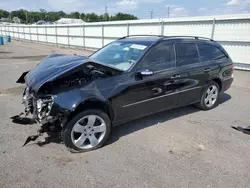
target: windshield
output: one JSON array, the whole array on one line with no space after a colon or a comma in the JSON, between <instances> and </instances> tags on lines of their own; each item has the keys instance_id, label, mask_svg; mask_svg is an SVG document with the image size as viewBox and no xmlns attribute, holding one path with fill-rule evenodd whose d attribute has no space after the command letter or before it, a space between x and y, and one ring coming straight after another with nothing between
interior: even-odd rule
<instances>
[{"instance_id":1,"label":"windshield","mask_svg":"<svg viewBox=\"0 0 250 188\"><path fill-rule=\"evenodd\" d=\"M111 43L103 48L92 55L89 57L103 64L106 64L107 66L111 66L121 70L125 71L131 68L139 59L143 53L150 44L151 43L141 43L133 41L118 41Z\"/></svg>"}]
</instances>

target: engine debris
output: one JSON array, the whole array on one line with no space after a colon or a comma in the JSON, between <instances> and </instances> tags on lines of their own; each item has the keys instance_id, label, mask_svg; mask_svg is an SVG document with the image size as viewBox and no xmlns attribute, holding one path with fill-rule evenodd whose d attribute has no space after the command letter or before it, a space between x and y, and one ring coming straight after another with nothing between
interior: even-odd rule
<instances>
[{"instance_id":1,"label":"engine debris","mask_svg":"<svg viewBox=\"0 0 250 188\"><path fill-rule=\"evenodd\" d=\"M249 126L245 128L239 126L237 127L231 126L232 128L238 131L245 133L245 134L249 134L250 136L250 126Z\"/></svg>"}]
</instances>

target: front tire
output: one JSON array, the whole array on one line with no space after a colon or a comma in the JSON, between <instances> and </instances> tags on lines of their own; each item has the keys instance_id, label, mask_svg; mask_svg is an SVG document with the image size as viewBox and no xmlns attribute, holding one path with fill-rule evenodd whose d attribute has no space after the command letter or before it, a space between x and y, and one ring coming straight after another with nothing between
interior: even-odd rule
<instances>
[{"instance_id":1,"label":"front tire","mask_svg":"<svg viewBox=\"0 0 250 188\"><path fill-rule=\"evenodd\" d=\"M208 83L203 92L201 97L201 101L197 104L197 107L203 110L209 110L215 108L217 105L218 107L219 102L218 97L219 99L219 90L220 90L219 86L216 82L212 81Z\"/></svg>"},{"instance_id":2,"label":"front tire","mask_svg":"<svg viewBox=\"0 0 250 188\"><path fill-rule=\"evenodd\" d=\"M103 146L107 140L110 134L111 130L111 124L110 119L107 114L100 110L87 110L78 114L66 124L64 129L62 131L62 138L65 145L72 152L85 152L89 151L94 150Z\"/></svg>"}]
</instances>

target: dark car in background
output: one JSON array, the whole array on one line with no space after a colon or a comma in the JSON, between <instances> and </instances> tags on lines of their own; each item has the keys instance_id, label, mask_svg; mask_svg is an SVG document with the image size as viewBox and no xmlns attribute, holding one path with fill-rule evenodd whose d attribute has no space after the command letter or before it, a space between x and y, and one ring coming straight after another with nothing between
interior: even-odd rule
<instances>
[{"instance_id":1,"label":"dark car in background","mask_svg":"<svg viewBox=\"0 0 250 188\"><path fill-rule=\"evenodd\" d=\"M23 74L17 82L27 84L23 97L26 115L31 113L35 119L43 125L55 126L60 127L62 138L65 145L73 151L89 151L100 147L107 141L113 126L154 113L187 105L194 104L203 110L210 110L219 104L218 96L229 88L233 81L233 63L226 51L216 42L210 39L198 37L136 36L128 36L111 43L88 57L74 55L52 54L45 59L32 70Z\"/></svg>"}]
</instances>

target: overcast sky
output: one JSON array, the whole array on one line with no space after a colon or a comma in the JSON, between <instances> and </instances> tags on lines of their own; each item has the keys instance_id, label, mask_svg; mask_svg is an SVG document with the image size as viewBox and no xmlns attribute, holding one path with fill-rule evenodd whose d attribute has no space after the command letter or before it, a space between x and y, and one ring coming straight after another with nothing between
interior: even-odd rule
<instances>
[{"instance_id":1,"label":"overcast sky","mask_svg":"<svg viewBox=\"0 0 250 188\"><path fill-rule=\"evenodd\" d=\"M145 18L150 18L150 11L154 11L153 16L155 18L163 17L167 17L168 13L168 7L170 7L170 17L194 16L207 15L229 14L244 13L250 13L250 0L0 0L0 8L5 9L9 11L19 9L21 8L29 10L29 11L34 10L44 9L48 11L57 11L62 10L68 13L73 11L77 11L86 13L93 12L100 14L104 13L105 9L105 5L107 5L107 9L110 14L114 14L118 12L131 13L142 19Z\"/></svg>"}]
</instances>

